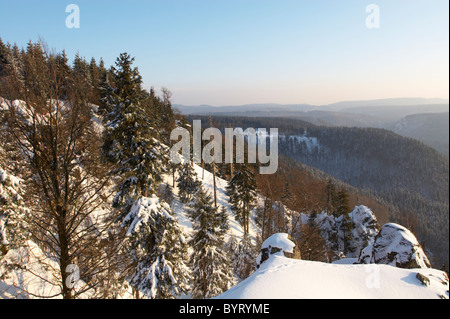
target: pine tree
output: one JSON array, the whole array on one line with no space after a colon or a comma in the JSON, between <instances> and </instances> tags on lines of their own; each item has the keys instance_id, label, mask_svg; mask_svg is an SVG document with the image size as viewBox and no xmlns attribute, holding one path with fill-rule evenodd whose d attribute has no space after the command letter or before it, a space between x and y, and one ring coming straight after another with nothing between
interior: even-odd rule
<instances>
[{"instance_id":1,"label":"pine tree","mask_svg":"<svg viewBox=\"0 0 450 319\"><path fill-rule=\"evenodd\" d=\"M249 216L255 200L256 198L256 181L253 173L246 164L240 164L235 166L235 173L227 188L227 194L229 197L232 210L235 214L237 219L243 227L245 233L249 234Z\"/></svg>"},{"instance_id":2,"label":"pine tree","mask_svg":"<svg viewBox=\"0 0 450 319\"><path fill-rule=\"evenodd\" d=\"M183 203L188 203L201 187L202 183L197 178L193 168L190 163L186 163L182 165L179 176L177 180L179 191L179 195Z\"/></svg>"},{"instance_id":3,"label":"pine tree","mask_svg":"<svg viewBox=\"0 0 450 319\"><path fill-rule=\"evenodd\" d=\"M220 208L218 208L217 218L218 224L218 236L222 238L227 234L230 228L229 221L228 212L225 206L220 206Z\"/></svg>"},{"instance_id":4,"label":"pine tree","mask_svg":"<svg viewBox=\"0 0 450 319\"><path fill-rule=\"evenodd\" d=\"M6 75L6 70L5 70L8 63L9 47L3 43L2 39L0 37L0 77Z\"/></svg>"},{"instance_id":5,"label":"pine tree","mask_svg":"<svg viewBox=\"0 0 450 319\"><path fill-rule=\"evenodd\" d=\"M99 95L99 107L98 111L100 115L104 117L105 121L105 125L107 122L107 116L112 112L115 107L115 102L114 89L115 85L113 83L113 74L103 66L105 65L102 59L100 62L100 72L99 87L98 91Z\"/></svg>"},{"instance_id":6,"label":"pine tree","mask_svg":"<svg viewBox=\"0 0 450 319\"><path fill-rule=\"evenodd\" d=\"M129 280L135 291L143 293L145 297L153 299L173 299L187 293L190 280L190 270L188 266L187 255L188 247L182 229L173 215L169 205L154 195L150 198L142 198L135 202L122 224L127 230L127 249L132 260L129 270Z\"/></svg>"},{"instance_id":7,"label":"pine tree","mask_svg":"<svg viewBox=\"0 0 450 319\"><path fill-rule=\"evenodd\" d=\"M90 69L89 65L84 58L80 57L79 53L77 53L74 60L72 69L73 71L74 77L78 78L82 81L83 81L88 85L89 89L92 89L91 84L91 78Z\"/></svg>"},{"instance_id":8,"label":"pine tree","mask_svg":"<svg viewBox=\"0 0 450 319\"><path fill-rule=\"evenodd\" d=\"M132 68L133 59L126 53L122 53L116 62L116 66L113 71L116 88L109 90L109 95L105 96L106 110L112 110L104 116L105 126L104 143L103 148L105 157L119 167L111 173L122 175L124 180L118 187L118 192L114 201L115 206L130 207L134 201L140 197L155 193L157 185L161 180L161 175L166 169L168 161L168 150L155 137L155 131L152 120L143 107L144 95L141 88L142 81L137 68Z\"/></svg>"},{"instance_id":9,"label":"pine tree","mask_svg":"<svg viewBox=\"0 0 450 319\"><path fill-rule=\"evenodd\" d=\"M196 299L210 298L218 295L229 289L234 283L234 279L228 256L224 248L224 241L223 237L224 231L224 224L223 215L217 213L217 208L214 207L212 198L203 189L199 189L196 200L192 205L190 215L193 225L194 235L190 242L193 252L191 256L191 266L193 270L192 297Z\"/></svg>"}]
</instances>

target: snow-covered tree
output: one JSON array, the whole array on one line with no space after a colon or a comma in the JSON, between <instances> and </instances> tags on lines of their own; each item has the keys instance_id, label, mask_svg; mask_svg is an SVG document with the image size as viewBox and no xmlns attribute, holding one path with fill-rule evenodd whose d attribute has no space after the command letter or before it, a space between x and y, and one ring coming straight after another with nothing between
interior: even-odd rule
<instances>
[{"instance_id":1,"label":"snow-covered tree","mask_svg":"<svg viewBox=\"0 0 450 319\"><path fill-rule=\"evenodd\" d=\"M186 163L182 165L180 171L179 176L177 180L180 198L183 203L187 203L191 201L192 197L197 193L200 188L202 184L197 178L193 168L190 163Z\"/></svg>"},{"instance_id":2,"label":"snow-covered tree","mask_svg":"<svg viewBox=\"0 0 450 319\"><path fill-rule=\"evenodd\" d=\"M218 295L231 288L235 281L228 256L224 248L224 222L222 214L218 214L211 197L201 188L198 193L195 201L192 205L190 215L193 225L194 234L190 244L193 249L190 262L193 270L192 297L196 299L210 298Z\"/></svg>"},{"instance_id":3,"label":"snow-covered tree","mask_svg":"<svg viewBox=\"0 0 450 319\"><path fill-rule=\"evenodd\" d=\"M255 270L256 266L256 258L258 254L253 244L249 235L245 233L243 237L239 242L235 242L233 246L231 251L234 271L238 277L242 280L246 278Z\"/></svg>"},{"instance_id":4,"label":"snow-covered tree","mask_svg":"<svg viewBox=\"0 0 450 319\"><path fill-rule=\"evenodd\" d=\"M232 206L232 210L235 214L237 219L243 227L245 233L249 233L249 215L254 203L256 196L256 183L254 174L246 164L240 164L235 167L234 175L227 188L227 194L230 199L230 203Z\"/></svg>"},{"instance_id":5,"label":"snow-covered tree","mask_svg":"<svg viewBox=\"0 0 450 319\"><path fill-rule=\"evenodd\" d=\"M145 297L155 299L171 299L176 298L188 291L190 278L190 272L187 259L187 242L180 226L172 213L169 205L154 195L150 198L141 198L135 202L122 224L127 230L127 248L133 260L129 268L129 281L137 293L142 293Z\"/></svg>"},{"instance_id":6,"label":"snow-covered tree","mask_svg":"<svg viewBox=\"0 0 450 319\"><path fill-rule=\"evenodd\" d=\"M141 196L147 196L155 192L157 184L161 181L161 174L166 169L168 158L168 149L161 144L155 137L156 135L152 120L143 105L145 96L141 88L142 80L137 68L131 68L134 59L124 52L116 61L116 67L112 69L116 88L108 91L110 95L104 96L105 110L112 110L104 116L105 128L103 151L106 158L117 165L116 169L111 172L124 178L118 187L118 192L114 200L114 206L128 208Z\"/></svg>"},{"instance_id":7,"label":"snow-covered tree","mask_svg":"<svg viewBox=\"0 0 450 319\"><path fill-rule=\"evenodd\" d=\"M28 211L19 192L20 184L20 179L8 173L0 167L0 256L6 253L10 248L17 248L23 246L30 235L26 219L26 215Z\"/></svg>"}]
</instances>

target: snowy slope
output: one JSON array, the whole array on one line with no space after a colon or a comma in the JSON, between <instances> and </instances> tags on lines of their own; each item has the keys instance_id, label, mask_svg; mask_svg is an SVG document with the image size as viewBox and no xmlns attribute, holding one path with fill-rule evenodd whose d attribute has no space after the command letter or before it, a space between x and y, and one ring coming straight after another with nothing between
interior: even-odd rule
<instances>
[{"instance_id":1,"label":"snowy slope","mask_svg":"<svg viewBox=\"0 0 450 319\"><path fill-rule=\"evenodd\" d=\"M350 265L334 264L290 259L283 256L273 255L258 270L245 280L218 297L218 299L425 299L448 298L448 280L443 272L432 269L401 269L386 265ZM429 287L422 284L416 277L419 272L430 279Z\"/></svg>"},{"instance_id":2,"label":"snowy slope","mask_svg":"<svg viewBox=\"0 0 450 319\"><path fill-rule=\"evenodd\" d=\"M228 197L226 194L226 188L229 184L226 180L216 177L217 206L223 206L227 209L229 218L230 229L227 235L226 241L231 237L239 238L239 239L243 237L244 231L242 227L235 218L234 213L232 213ZM192 225L188 215L188 205L181 203L178 197L178 189L176 186L173 191L175 196L174 200L171 205L179 223L183 226L185 231L189 234L192 232ZM213 197L214 185L213 178L213 174L207 170L203 170L200 166L194 164L194 170L198 178L202 183L204 189ZM255 241L256 239L256 234L260 232L251 215L249 230L251 238ZM166 183L170 185L172 184L172 175L166 175L165 178Z\"/></svg>"}]
</instances>

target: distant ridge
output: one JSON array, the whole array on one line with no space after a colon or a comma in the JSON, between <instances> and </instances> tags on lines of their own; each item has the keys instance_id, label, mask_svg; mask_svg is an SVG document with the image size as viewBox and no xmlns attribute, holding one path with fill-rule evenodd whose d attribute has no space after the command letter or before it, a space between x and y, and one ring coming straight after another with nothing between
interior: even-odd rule
<instances>
[{"instance_id":1,"label":"distant ridge","mask_svg":"<svg viewBox=\"0 0 450 319\"><path fill-rule=\"evenodd\" d=\"M319 111L344 111L348 113L358 113L358 109L370 107L390 107L401 108L410 106L419 107L423 107L433 105L437 110L431 112L443 112L448 111L449 100L437 98L389 98L387 99L349 101L345 101L324 105L315 105L303 103L299 104L260 103L251 104L214 106L205 104L201 105L190 105L174 104L173 106L178 109L184 114L195 114L222 113L237 112L242 113L255 111L260 112L275 112L279 111L290 112L307 112L316 110Z\"/></svg>"}]
</instances>

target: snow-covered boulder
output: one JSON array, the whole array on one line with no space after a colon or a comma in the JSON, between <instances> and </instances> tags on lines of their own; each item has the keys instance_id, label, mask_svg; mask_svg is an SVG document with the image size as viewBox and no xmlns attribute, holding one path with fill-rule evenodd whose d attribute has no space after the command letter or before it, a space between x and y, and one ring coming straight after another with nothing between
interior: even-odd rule
<instances>
[{"instance_id":1,"label":"snow-covered boulder","mask_svg":"<svg viewBox=\"0 0 450 319\"><path fill-rule=\"evenodd\" d=\"M345 257L350 258L358 258L362 249L374 243L375 238L378 233L380 228L377 220L371 209L363 205L353 207L355 208L347 215L351 222L351 232L350 234L345 231L346 227L344 225L344 216L335 217L335 216L324 211L316 216L313 221L316 226L320 229L321 236L326 240L327 244L334 252L336 256L342 255L345 245L346 249ZM306 218L301 221L304 223L308 222Z\"/></svg>"},{"instance_id":2,"label":"snow-covered boulder","mask_svg":"<svg viewBox=\"0 0 450 319\"><path fill-rule=\"evenodd\" d=\"M418 241L411 231L400 225L392 223L389 223L384 225L376 237L374 243L362 250L359 259L359 263L366 264L385 264L401 268L406 268L410 269L417 268L431 268L430 263Z\"/></svg>"},{"instance_id":3,"label":"snow-covered boulder","mask_svg":"<svg viewBox=\"0 0 450 319\"><path fill-rule=\"evenodd\" d=\"M295 245L288 237L290 236L286 233L278 233L271 236L265 240L261 246L261 252L257 259L257 268L264 262L269 259L271 255L279 255L284 256L284 253L293 253Z\"/></svg>"},{"instance_id":4,"label":"snow-covered boulder","mask_svg":"<svg viewBox=\"0 0 450 319\"><path fill-rule=\"evenodd\" d=\"M380 229L378 222L374 214L368 207L362 205L360 206L356 206L353 211L349 215L352 221L353 225L351 240L349 243L347 257L354 258L358 258L362 249L374 243L376 235L377 235Z\"/></svg>"}]
</instances>

